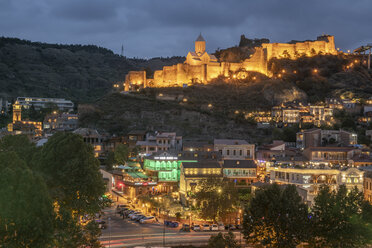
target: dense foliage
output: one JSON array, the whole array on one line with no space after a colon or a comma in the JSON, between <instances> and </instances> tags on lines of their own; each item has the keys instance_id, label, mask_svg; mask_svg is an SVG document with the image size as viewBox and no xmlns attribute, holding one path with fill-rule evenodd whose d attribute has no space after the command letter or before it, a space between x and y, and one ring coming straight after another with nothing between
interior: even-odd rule
<instances>
[{"instance_id":1,"label":"dense foliage","mask_svg":"<svg viewBox=\"0 0 372 248\"><path fill-rule=\"evenodd\" d=\"M311 222L313 237L310 241L313 247L365 247L372 242L372 206L363 200L363 193L359 191L355 188L349 191L344 185L339 188L337 192L331 191L328 186L323 186L315 199L315 204L312 210L312 217Z\"/></svg>"},{"instance_id":2,"label":"dense foliage","mask_svg":"<svg viewBox=\"0 0 372 248\"><path fill-rule=\"evenodd\" d=\"M167 58L156 58L148 60L140 59L130 59L114 54L111 50L93 45L73 45L51 44L30 41L13 38L8 38L2 37L0 40L0 82L1 88L0 97L14 98L20 96L59 97L67 98L79 103L95 101L109 92L113 90L113 83L124 82L126 73L131 70L139 70L147 67L153 69L159 69L164 65L169 65L183 62L184 58L177 57Z\"/></svg>"},{"instance_id":3,"label":"dense foliage","mask_svg":"<svg viewBox=\"0 0 372 248\"><path fill-rule=\"evenodd\" d=\"M37 147L24 136L20 135L3 137L0 141L0 202L0 243L6 247L16 248L27 247L100 247L98 240L100 231L93 219L94 214L100 211L102 206L100 198L104 192L104 183L99 170L99 164L94 156L92 147L84 143L82 137L74 134L57 133L41 148ZM81 220L83 216L87 220L86 225L82 224Z\"/></svg>"},{"instance_id":4,"label":"dense foliage","mask_svg":"<svg viewBox=\"0 0 372 248\"><path fill-rule=\"evenodd\" d=\"M243 228L243 232L247 241L256 244L266 247L294 247L301 243L308 243L309 247L323 247L327 248L336 247L365 247L372 242L372 206L363 199L363 194L356 189L349 190L343 185L336 191L331 191L329 187L325 185L321 187L318 194L315 198L314 206L310 208L302 202L301 198L298 194L294 185L281 186L273 184L256 191L248 206L244 217Z\"/></svg>"},{"instance_id":5,"label":"dense foliage","mask_svg":"<svg viewBox=\"0 0 372 248\"><path fill-rule=\"evenodd\" d=\"M202 181L198 186L199 188L193 197L196 201L196 206L200 212L200 216L204 219L213 220L215 221L220 220L224 220L228 215L230 213L237 211L238 205L238 193L236 189L231 182L223 181L219 180L221 179L211 177Z\"/></svg>"},{"instance_id":6,"label":"dense foliage","mask_svg":"<svg viewBox=\"0 0 372 248\"><path fill-rule=\"evenodd\" d=\"M262 190L258 190L250 202L249 206L246 210L243 224L245 237L249 242L261 244L266 247L296 247L300 242L306 238L308 219L308 211L307 206L303 203L301 198L298 194L294 185L287 186L282 190L278 185L274 184Z\"/></svg>"},{"instance_id":7,"label":"dense foliage","mask_svg":"<svg viewBox=\"0 0 372 248\"><path fill-rule=\"evenodd\" d=\"M231 231L226 234L222 234L221 232L216 235L212 235L209 240L208 243L208 248L239 248L242 246L238 245L238 244L235 238L235 236Z\"/></svg>"}]
</instances>

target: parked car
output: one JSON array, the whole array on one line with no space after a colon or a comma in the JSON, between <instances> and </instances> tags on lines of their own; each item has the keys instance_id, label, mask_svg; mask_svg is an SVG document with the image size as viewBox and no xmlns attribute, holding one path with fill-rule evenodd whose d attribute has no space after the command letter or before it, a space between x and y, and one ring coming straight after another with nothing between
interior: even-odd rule
<instances>
[{"instance_id":1,"label":"parked car","mask_svg":"<svg viewBox=\"0 0 372 248\"><path fill-rule=\"evenodd\" d=\"M225 227L226 230L235 230L236 228L236 226L231 224L227 225Z\"/></svg>"},{"instance_id":2,"label":"parked car","mask_svg":"<svg viewBox=\"0 0 372 248\"><path fill-rule=\"evenodd\" d=\"M190 225L186 224L183 224L182 228L180 229L184 231L190 232Z\"/></svg>"},{"instance_id":3,"label":"parked car","mask_svg":"<svg viewBox=\"0 0 372 248\"><path fill-rule=\"evenodd\" d=\"M149 223L153 223L157 222L157 220L154 216L151 216L147 217L140 219L140 223L142 224Z\"/></svg>"},{"instance_id":4,"label":"parked car","mask_svg":"<svg viewBox=\"0 0 372 248\"><path fill-rule=\"evenodd\" d=\"M178 227L179 225L179 223L174 221L175 222L165 220L164 223L164 225L171 227Z\"/></svg>"},{"instance_id":5,"label":"parked car","mask_svg":"<svg viewBox=\"0 0 372 248\"><path fill-rule=\"evenodd\" d=\"M200 231L201 229L200 225L193 225L192 228L192 230L196 231Z\"/></svg>"},{"instance_id":6,"label":"parked car","mask_svg":"<svg viewBox=\"0 0 372 248\"><path fill-rule=\"evenodd\" d=\"M218 230L221 231L225 230L225 227L223 223L218 223Z\"/></svg>"},{"instance_id":7,"label":"parked car","mask_svg":"<svg viewBox=\"0 0 372 248\"><path fill-rule=\"evenodd\" d=\"M136 221L147 216L140 214L137 215L133 215L131 218L131 219Z\"/></svg>"},{"instance_id":8,"label":"parked car","mask_svg":"<svg viewBox=\"0 0 372 248\"><path fill-rule=\"evenodd\" d=\"M136 211L128 215L129 218L132 218L133 215L137 215L142 213L138 211Z\"/></svg>"},{"instance_id":9,"label":"parked car","mask_svg":"<svg viewBox=\"0 0 372 248\"><path fill-rule=\"evenodd\" d=\"M219 228L217 224L213 224L210 226L210 230L213 231L218 231L219 229Z\"/></svg>"},{"instance_id":10,"label":"parked car","mask_svg":"<svg viewBox=\"0 0 372 248\"><path fill-rule=\"evenodd\" d=\"M204 224L203 227L203 231L210 231L210 225L208 224Z\"/></svg>"}]
</instances>

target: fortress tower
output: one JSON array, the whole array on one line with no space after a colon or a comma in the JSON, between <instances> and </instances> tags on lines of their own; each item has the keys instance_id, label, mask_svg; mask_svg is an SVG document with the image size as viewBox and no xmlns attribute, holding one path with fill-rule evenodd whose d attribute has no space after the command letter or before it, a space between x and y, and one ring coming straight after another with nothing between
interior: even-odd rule
<instances>
[{"instance_id":1,"label":"fortress tower","mask_svg":"<svg viewBox=\"0 0 372 248\"><path fill-rule=\"evenodd\" d=\"M206 48L206 42L202 35L201 36L201 32L200 34L196 40L195 43L195 51L199 56L205 52Z\"/></svg>"},{"instance_id":2,"label":"fortress tower","mask_svg":"<svg viewBox=\"0 0 372 248\"><path fill-rule=\"evenodd\" d=\"M13 105L13 123L17 122L21 122L21 113L22 107L17 100Z\"/></svg>"}]
</instances>

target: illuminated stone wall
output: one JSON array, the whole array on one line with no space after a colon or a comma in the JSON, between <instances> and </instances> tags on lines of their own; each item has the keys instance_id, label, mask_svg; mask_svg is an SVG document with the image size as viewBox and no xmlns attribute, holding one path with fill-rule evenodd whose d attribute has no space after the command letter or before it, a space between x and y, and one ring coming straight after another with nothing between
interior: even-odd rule
<instances>
[{"instance_id":1,"label":"illuminated stone wall","mask_svg":"<svg viewBox=\"0 0 372 248\"><path fill-rule=\"evenodd\" d=\"M144 88L147 87L146 71L130 71L126 76L126 77L124 85L125 87L125 91L128 91L129 89L129 83L126 82L128 82L132 83L130 84L140 85L144 87Z\"/></svg>"},{"instance_id":2,"label":"illuminated stone wall","mask_svg":"<svg viewBox=\"0 0 372 248\"><path fill-rule=\"evenodd\" d=\"M153 79L146 79L146 71L132 71L127 74L125 82L125 91L129 90L129 84L141 85L143 87L161 87L182 86L183 84L200 83L207 83L213 79L221 75L227 77L231 76L230 74L240 70L253 71L258 72L270 77L271 75L268 69L268 61L272 58L286 58L295 59L300 56L304 55L308 56L312 56L320 53L336 55L338 51L335 49L334 36L324 35L319 37L314 41L307 41L289 44L290 43L263 43L261 47L256 47L255 52L251 57L239 63L217 62L215 57L206 52L197 54L196 52L189 52L184 63L171 66L164 66L162 70L155 71ZM198 46L196 45L196 50L203 50Z\"/></svg>"}]
</instances>

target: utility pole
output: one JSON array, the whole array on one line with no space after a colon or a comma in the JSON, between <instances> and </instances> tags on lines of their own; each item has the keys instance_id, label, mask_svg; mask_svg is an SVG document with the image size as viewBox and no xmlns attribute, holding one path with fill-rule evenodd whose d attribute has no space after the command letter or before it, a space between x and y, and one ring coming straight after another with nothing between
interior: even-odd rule
<instances>
[{"instance_id":1,"label":"utility pole","mask_svg":"<svg viewBox=\"0 0 372 248\"><path fill-rule=\"evenodd\" d=\"M164 219L163 228L163 247L165 247L165 221Z\"/></svg>"},{"instance_id":2,"label":"utility pole","mask_svg":"<svg viewBox=\"0 0 372 248\"><path fill-rule=\"evenodd\" d=\"M111 222L111 217L108 218L109 230L109 248L111 247L111 225L110 220Z\"/></svg>"},{"instance_id":3,"label":"utility pole","mask_svg":"<svg viewBox=\"0 0 372 248\"><path fill-rule=\"evenodd\" d=\"M121 50L121 57L123 57L124 47L123 49L123 45L122 43Z\"/></svg>"}]
</instances>

